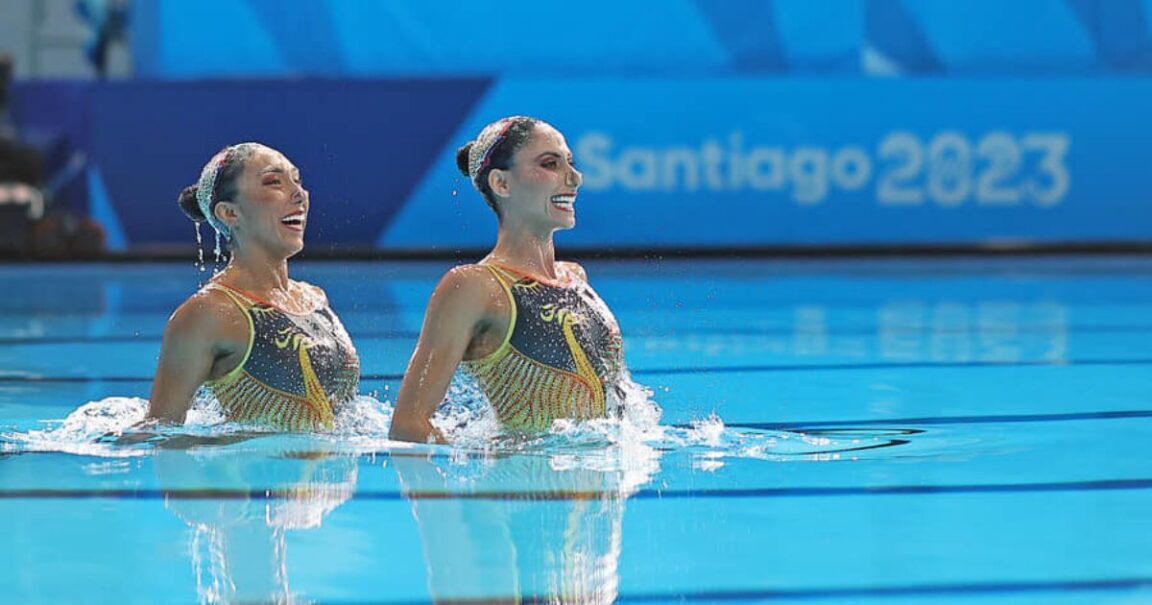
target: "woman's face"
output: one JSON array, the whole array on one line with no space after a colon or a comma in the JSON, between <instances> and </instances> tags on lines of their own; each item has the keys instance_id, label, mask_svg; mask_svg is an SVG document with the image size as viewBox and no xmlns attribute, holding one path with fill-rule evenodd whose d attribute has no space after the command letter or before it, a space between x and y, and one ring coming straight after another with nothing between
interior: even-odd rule
<instances>
[{"instance_id":1,"label":"woman's face","mask_svg":"<svg viewBox=\"0 0 1152 605\"><path fill-rule=\"evenodd\" d=\"M533 130L527 142L513 155L511 167L504 172L506 176L507 196L501 200L502 217L506 221L512 219L544 232L572 228L575 224L575 203L578 189L582 181L582 175L574 166L572 155L562 134L548 124L538 123Z\"/></svg>"},{"instance_id":2,"label":"woman's face","mask_svg":"<svg viewBox=\"0 0 1152 605\"><path fill-rule=\"evenodd\" d=\"M247 160L243 171L238 179L233 232L247 244L253 244L266 248L275 255L291 256L303 249L304 235L310 203L308 191L303 187L298 169L278 151L265 147L259 147Z\"/></svg>"}]
</instances>

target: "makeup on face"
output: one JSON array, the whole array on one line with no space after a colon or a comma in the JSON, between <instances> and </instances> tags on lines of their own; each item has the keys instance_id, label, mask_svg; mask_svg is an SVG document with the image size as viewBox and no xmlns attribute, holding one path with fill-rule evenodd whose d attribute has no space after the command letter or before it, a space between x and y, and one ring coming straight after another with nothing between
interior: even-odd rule
<instances>
[{"instance_id":1,"label":"makeup on face","mask_svg":"<svg viewBox=\"0 0 1152 605\"><path fill-rule=\"evenodd\" d=\"M572 163L572 155L562 135L552 127L542 125L537 127L528 144L516 153L515 164L520 167L521 195L529 200L546 201L548 208L568 217L573 216L578 189L582 180L582 176ZM536 202L528 201L530 207Z\"/></svg>"},{"instance_id":2,"label":"makeup on face","mask_svg":"<svg viewBox=\"0 0 1152 605\"><path fill-rule=\"evenodd\" d=\"M309 195L301 182L299 170L281 154L273 150L261 150L249 160L248 171L242 191L252 210L257 213L259 224L276 224L275 231L295 242L294 247L302 245L302 236L307 225L309 202Z\"/></svg>"}]
</instances>

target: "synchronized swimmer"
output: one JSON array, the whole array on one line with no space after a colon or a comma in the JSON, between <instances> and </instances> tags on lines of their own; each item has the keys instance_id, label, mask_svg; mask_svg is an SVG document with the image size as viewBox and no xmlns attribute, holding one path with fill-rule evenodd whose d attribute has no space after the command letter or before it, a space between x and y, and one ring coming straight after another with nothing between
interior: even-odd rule
<instances>
[{"instance_id":1,"label":"synchronized swimmer","mask_svg":"<svg viewBox=\"0 0 1152 605\"><path fill-rule=\"evenodd\" d=\"M535 432L547 430L556 419L585 420L610 416L614 411L609 395L623 372L622 338L613 313L590 285L580 264L556 260L553 233L576 225L575 203L582 178L563 135L546 121L514 115L491 123L457 152L457 164L499 218L496 244L480 262L454 267L443 276L429 299L421 332L400 387L389 437L412 442L447 442L432 421L458 368L474 376L506 431ZM206 385L220 402L228 419L286 431L329 431L339 409L357 394L360 366L355 347L321 289L288 277L288 259L303 249L310 200L296 167L278 151L256 143L244 143L224 148L207 163L197 184L182 191L179 204L194 221L206 221L229 242L232 253L228 266L179 307L168 321L146 418L182 424L197 390Z\"/></svg>"},{"instance_id":2,"label":"synchronized swimmer","mask_svg":"<svg viewBox=\"0 0 1152 605\"><path fill-rule=\"evenodd\" d=\"M228 419L280 430L308 431L332 429L335 413L358 393L360 369L358 354L321 288L288 278L288 259L302 250L311 201L297 168L282 153L258 143L242 143L221 149L205 166L197 183L181 192L179 205L194 222L206 221L229 242L232 257L225 268L175 310L166 328L147 413L149 419L183 423L197 389L206 385L219 400Z\"/></svg>"},{"instance_id":3,"label":"synchronized swimmer","mask_svg":"<svg viewBox=\"0 0 1152 605\"><path fill-rule=\"evenodd\" d=\"M576 225L575 204L582 180L564 136L548 123L532 118L514 115L487 125L473 141L458 149L457 163L496 214L499 222L496 245L480 262L453 268L440 281L430 299L419 339L402 382L390 431L393 439L413 441L445 441L430 419L443 400L454 372L461 366L476 378L505 430L543 431L560 417L580 420L605 417L611 412L607 395L623 368L621 335L613 314L588 283L584 269L576 263L556 261L553 235L557 230L570 229Z\"/></svg>"}]
</instances>

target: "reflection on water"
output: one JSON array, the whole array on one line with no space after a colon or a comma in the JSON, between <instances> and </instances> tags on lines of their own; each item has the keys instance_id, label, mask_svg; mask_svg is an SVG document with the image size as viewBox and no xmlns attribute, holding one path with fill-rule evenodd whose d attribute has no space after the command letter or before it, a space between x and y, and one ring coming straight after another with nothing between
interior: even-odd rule
<instances>
[{"instance_id":1,"label":"reflection on water","mask_svg":"<svg viewBox=\"0 0 1152 605\"><path fill-rule=\"evenodd\" d=\"M582 453L524 453L473 458L439 459L418 455L392 457L418 525L428 572L428 588L435 601L478 600L485 602L612 603L618 594L618 572L625 501L655 468L655 449L628 461L637 452L618 447L594 453L603 469L590 468Z\"/></svg>"},{"instance_id":2,"label":"reflection on water","mask_svg":"<svg viewBox=\"0 0 1152 605\"><path fill-rule=\"evenodd\" d=\"M907 301L885 301L861 317L860 311L820 305L797 305L778 317L763 316L760 323L750 322L738 333L691 332L684 334L660 334L639 341L639 346L648 352L699 355L711 357L767 354L791 358L838 357L856 359L879 359L896 362L997 362L1038 361L1059 362L1067 360L1069 322L1067 306L1057 302L979 301L961 302L911 300Z\"/></svg>"},{"instance_id":3,"label":"reflection on water","mask_svg":"<svg viewBox=\"0 0 1152 605\"><path fill-rule=\"evenodd\" d=\"M619 418L581 422L557 420L547 434L512 434L502 431L480 388L468 374L457 374L449 390L448 401L433 420L455 446L435 449L431 452L393 450L391 458L419 528L426 566L429 592L437 603L464 600L484 602L610 603L616 600L625 501L658 471L661 452L649 442L659 436L660 408L650 399L652 391L632 381L625 369L618 383L608 393L608 408L619 411Z\"/></svg>"},{"instance_id":4,"label":"reflection on water","mask_svg":"<svg viewBox=\"0 0 1152 605\"><path fill-rule=\"evenodd\" d=\"M158 480L163 487L165 507L191 528L190 551L200 603L266 602L293 603L303 602L291 592L287 570L287 532L320 528L325 516L354 495L358 468L354 456L313 451L302 457L284 456L268 457L241 446L208 447L185 450L160 449L153 457ZM275 489L276 498L259 497L259 489Z\"/></svg>"},{"instance_id":5,"label":"reflection on water","mask_svg":"<svg viewBox=\"0 0 1152 605\"><path fill-rule=\"evenodd\" d=\"M491 420L491 410L468 381L454 383L448 406L437 420L456 444L447 446L396 443L386 440L392 407L368 397L360 397L338 413L334 434L267 434L226 422L215 399L197 398L186 425L145 432L130 428L143 417L146 401L134 398L111 398L86 404L49 428L0 435L0 452L60 451L99 458L85 467L89 474L113 479L144 461L152 462L164 507L189 527L188 554L200 603L264 602L291 603L307 602L294 591L288 575L289 533L321 530L328 515L355 496L358 479L357 457L369 453L388 457L385 469L375 464L364 467L397 477L420 537L428 591L436 601L584 603L610 603L618 598L626 502L635 495L651 497L650 484L666 465L673 474L686 469L712 481L734 460L830 462L891 455L894 448L915 455L911 440L921 438L918 430L831 428L789 431L751 424L729 427L717 415L682 426L660 425L661 411L646 388L628 380L610 394L621 418L556 423L547 434L505 434ZM125 489L138 490L141 482L127 474ZM186 587L175 587L179 594L192 589L191 576ZM392 518L375 521L385 526L399 522ZM125 456L139 457L128 468Z\"/></svg>"},{"instance_id":6,"label":"reflection on water","mask_svg":"<svg viewBox=\"0 0 1152 605\"><path fill-rule=\"evenodd\" d=\"M319 529L327 515L354 496L357 480L357 454L386 435L391 410L383 403L362 395L346 405L337 418L334 434L322 435L268 433L225 421L219 402L204 390L195 399L184 426L134 428L144 417L148 401L138 398L112 397L82 405L64 419L50 422L48 428L0 433L0 453L64 452L97 459L82 466L90 476L115 476L125 469L125 458L151 460L165 507L190 528L189 553L200 603L307 603L291 591L287 570L287 533ZM128 488L140 489L135 480ZM175 587L180 595L187 589Z\"/></svg>"},{"instance_id":7,"label":"reflection on water","mask_svg":"<svg viewBox=\"0 0 1152 605\"><path fill-rule=\"evenodd\" d=\"M971 304L944 302L933 304L913 301L886 304L878 310L878 335L880 354L884 359L901 360L1012 362L1029 359L1056 362L1065 360L1068 350L1068 323L1067 310L1064 305L1052 302L1023 303L1015 302L983 301Z\"/></svg>"}]
</instances>

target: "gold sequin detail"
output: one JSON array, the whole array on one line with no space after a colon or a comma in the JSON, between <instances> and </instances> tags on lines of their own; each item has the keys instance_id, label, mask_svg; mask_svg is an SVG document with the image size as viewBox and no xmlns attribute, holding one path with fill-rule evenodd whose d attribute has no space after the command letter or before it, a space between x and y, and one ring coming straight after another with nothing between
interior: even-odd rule
<instances>
[{"instance_id":1,"label":"gold sequin detail","mask_svg":"<svg viewBox=\"0 0 1152 605\"><path fill-rule=\"evenodd\" d=\"M585 320L580 314L554 304L540 306L539 319L547 323L557 323L561 328L565 343L574 361L575 373L539 362L506 342L494 353L482 359L465 361L463 365L473 375L492 404L499 420L505 427L528 431L539 431L549 429L555 419L585 420L604 417L606 413L605 391L602 381L576 336L574 328ZM515 304L512 289L530 291L539 287L540 283L519 281L509 284L510 278L498 269L490 268ZM516 320L514 311L510 330L514 329Z\"/></svg>"},{"instance_id":2,"label":"gold sequin detail","mask_svg":"<svg viewBox=\"0 0 1152 605\"><path fill-rule=\"evenodd\" d=\"M346 402L356 396L359 380L359 364L354 354L337 373L330 386L332 393L327 393L313 366L309 351L313 344L312 339L291 328L281 328L271 335L272 342L278 349L294 351L303 381L304 393L299 395L269 386L241 367L232 374L209 384L223 408L229 420L282 430L298 432L333 429L335 415L332 401ZM214 285L226 294L249 315L250 329L255 331L254 315L262 314L278 314L278 310L258 305L224 286Z\"/></svg>"}]
</instances>

